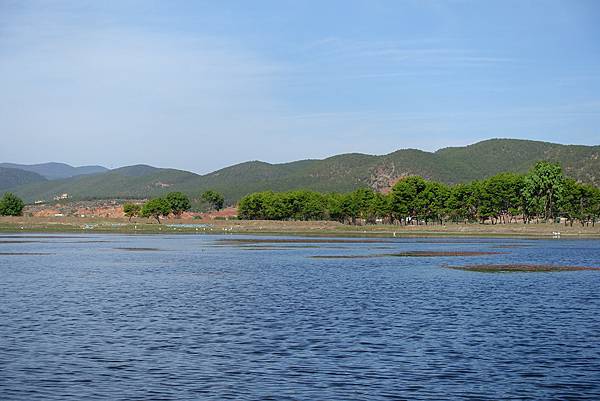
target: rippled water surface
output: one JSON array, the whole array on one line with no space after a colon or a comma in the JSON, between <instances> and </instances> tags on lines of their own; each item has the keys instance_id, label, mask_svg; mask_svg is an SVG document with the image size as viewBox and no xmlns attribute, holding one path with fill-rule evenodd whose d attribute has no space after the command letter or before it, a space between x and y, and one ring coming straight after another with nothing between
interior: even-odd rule
<instances>
[{"instance_id":1,"label":"rippled water surface","mask_svg":"<svg viewBox=\"0 0 600 401\"><path fill-rule=\"evenodd\" d=\"M600 240L450 239L388 239L371 242L281 242L222 241L218 240L253 237L80 235L3 235L0 241L0 400L174 399L293 400L410 399L445 400L455 399L496 400L600 399L600 271L574 271L543 273L487 273L449 269L445 265L496 263L563 264L582 266L600 266ZM476 252L470 256L402 257L388 255L416 251L447 252Z\"/></svg>"}]
</instances>

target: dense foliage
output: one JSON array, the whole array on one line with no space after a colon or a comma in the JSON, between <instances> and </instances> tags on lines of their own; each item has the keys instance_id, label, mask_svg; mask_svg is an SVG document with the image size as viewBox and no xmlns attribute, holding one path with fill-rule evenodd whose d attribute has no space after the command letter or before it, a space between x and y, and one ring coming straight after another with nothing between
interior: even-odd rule
<instances>
[{"instance_id":1,"label":"dense foliage","mask_svg":"<svg viewBox=\"0 0 600 401\"><path fill-rule=\"evenodd\" d=\"M165 200L169 203L170 212L176 216L180 216L183 212L191 209L191 204L189 199L186 195L181 192L171 192L166 195Z\"/></svg>"},{"instance_id":2,"label":"dense foliage","mask_svg":"<svg viewBox=\"0 0 600 401\"><path fill-rule=\"evenodd\" d=\"M123 206L123 211L125 215L125 216L129 218L129 222L134 217L136 217L140 215L141 210L142 206L138 204L129 203L125 203Z\"/></svg>"},{"instance_id":3,"label":"dense foliage","mask_svg":"<svg viewBox=\"0 0 600 401\"><path fill-rule=\"evenodd\" d=\"M160 225L160 217L167 217L171 212L170 206L168 201L164 198L155 198L150 200L143 205L141 209L140 216L143 217L152 217L156 219Z\"/></svg>"},{"instance_id":4,"label":"dense foliage","mask_svg":"<svg viewBox=\"0 0 600 401\"><path fill-rule=\"evenodd\" d=\"M248 195L239 202L238 211L239 217L245 219L290 220L335 220L347 223L372 223L427 224L431 222L467 222L474 221L495 223L529 222L533 219L552 220L562 216L571 226L575 220L583 224L594 224L600 216L600 189L591 185L579 183L572 179L564 177L560 165L543 161L537 163L528 174L501 173L484 180L450 186L437 182L429 181L417 176L406 177L395 184L388 195L364 188L348 193L322 193L305 190L285 192L259 192Z\"/></svg>"},{"instance_id":5,"label":"dense foliage","mask_svg":"<svg viewBox=\"0 0 600 401\"><path fill-rule=\"evenodd\" d=\"M24 202L18 197L11 193L7 192L3 196L0 200L0 215L5 216L21 216L24 206Z\"/></svg>"},{"instance_id":6,"label":"dense foliage","mask_svg":"<svg viewBox=\"0 0 600 401\"><path fill-rule=\"evenodd\" d=\"M172 214L178 217L185 211L190 210L191 206L189 198L184 194L180 192L172 192L167 194L164 198L155 198L151 199L141 206L139 205L128 203L123 206L124 214L130 218L138 215L141 217L153 217L160 225L160 217L167 217Z\"/></svg>"},{"instance_id":7,"label":"dense foliage","mask_svg":"<svg viewBox=\"0 0 600 401\"><path fill-rule=\"evenodd\" d=\"M217 211L222 209L224 205L224 196L221 194L213 190L206 190L201 196L201 200L209 204L211 208Z\"/></svg>"}]
</instances>

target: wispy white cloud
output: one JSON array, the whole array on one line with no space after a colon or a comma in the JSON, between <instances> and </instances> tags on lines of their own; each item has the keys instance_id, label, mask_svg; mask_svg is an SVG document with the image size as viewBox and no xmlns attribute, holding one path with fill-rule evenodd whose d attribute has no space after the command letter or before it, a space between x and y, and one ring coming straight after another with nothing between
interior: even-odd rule
<instances>
[{"instance_id":1,"label":"wispy white cloud","mask_svg":"<svg viewBox=\"0 0 600 401\"><path fill-rule=\"evenodd\" d=\"M433 66L441 64L449 65L472 66L472 67L505 63L515 63L519 61L513 57L503 57L482 53L474 50L457 47L445 40L431 38L419 40L387 41L350 40L332 37L328 37L309 44L304 48L305 53L319 54L319 60L335 59L360 60L374 60L380 62L422 64Z\"/></svg>"}]
</instances>

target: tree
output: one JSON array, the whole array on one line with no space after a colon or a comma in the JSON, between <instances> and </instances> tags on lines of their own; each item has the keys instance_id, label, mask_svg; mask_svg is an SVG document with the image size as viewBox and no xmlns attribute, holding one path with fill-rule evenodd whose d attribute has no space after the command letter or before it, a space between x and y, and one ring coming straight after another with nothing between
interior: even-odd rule
<instances>
[{"instance_id":1,"label":"tree","mask_svg":"<svg viewBox=\"0 0 600 401\"><path fill-rule=\"evenodd\" d=\"M505 222L507 218L509 219L523 211L522 197L523 177L520 175L512 173L502 173L479 182L479 217L483 220L490 218L494 224L496 219L500 219Z\"/></svg>"},{"instance_id":2,"label":"tree","mask_svg":"<svg viewBox=\"0 0 600 401\"><path fill-rule=\"evenodd\" d=\"M189 199L186 195L181 192L171 192L166 195L165 199L168 203L171 211L178 218L183 212L191 209L191 204Z\"/></svg>"},{"instance_id":3,"label":"tree","mask_svg":"<svg viewBox=\"0 0 600 401\"><path fill-rule=\"evenodd\" d=\"M373 197L369 206L369 214L376 219L385 219L389 221L391 219L390 196L383 194L379 192L375 192L374 197Z\"/></svg>"},{"instance_id":4,"label":"tree","mask_svg":"<svg viewBox=\"0 0 600 401\"><path fill-rule=\"evenodd\" d=\"M526 177L524 185L524 194L530 208L543 215L544 219L548 220L555 216L557 198L564 181L561 165L545 161L539 161Z\"/></svg>"},{"instance_id":5,"label":"tree","mask_svg":"<svg viewBox=\"0 0 600 401\"><path fill-rule=\"evenodd\" d=\"M211 190L207 190L201 195L201 199L209 204L213 209L218 211L219 210L223 208L224 204L224 196L221 194L215 191Z\"/></svg>"},{"instance_id":6,"label":"tree","mask_svg":"<svg viewBox=\"0 0 600 401\"><path fill-rule=\"evenodd\" d=\"M138 204L129 203L125 203L123 206L123 211L125 215L125 216L129 218L129 222L134 217L138 216L139 215L141 210L141 206Z\"/></svg>"},{"instance_id":7,"label":"tree","mask_svg":"<svg viewBox=\"0 0 600 401\"><path fill-rule=\"evenodd\" d=\"M591 222L594 225L600 211L600 190L592 185L579 183L570 178L565 179L559 195L558 205L560 210L560 214L566 219L565 223L569 222L572 227L574 220L578 219L582 226Z\"/></svg>"},{"instance_id":8,"label":"tree","mask_svg":"<svg viewBox=\"0 0 600 401\"><path fill-rule=\"evenodd\" d=\"M339 193L330 193L326 195L326 199L328 215L329 219L335 220L342 223L346 220L347 216L344 215L342 208L342 203L345 196Z\"/></svg>"},{"instance_id":9,"label":"tree","mask_svg":"<svg viewBox=\"0 0 600 401\"><path fill-rule=\"evenodd\" d=\"M427 181L421 177L416 176L412 176L403 179L394 185L391 191L391 209L396 218L400 219L400 221L404 220L408 217L417 219L417 225L418 223L418 219L424 214L425 200L420 194L427 188Z\"/></svg>"},{"instance_id":10,"label":"tree","mask_svg":"<svg viewBox=\"0 0 600 401\"><path fill-rule=\"evenodd\" d=\"M7 216L21 216L24 206L24 202L18 197L13 194L14 193L6 192L0 200L0 215Z\"/></svg>"},{"instance_id":11,"label":"tree","mask_svg":"<svg viewBox=\"0 0 600 401\"><path fill-rule=\"evenodd\" d=\"M372 189L364 188L360 188L350 193L350 201L352 204L351 208L354 212L354 217L359 218L363 220L367 223L374 223L376 218L373 212L373 205L375 198L375 193Z\"/></svg>"},{"instance_id":12,"label":"tree","mask_svg":"<svg viewBox=\"0 0 600 401\"><path fill-rule=\"evenodd\" d=\"M560 214L565 218L565 226L568 221L572 227L574 219L582 219L583 214L581 201L582 195L581 186L573 179L569 178L565 179L564 183L559 194L558 205L560 210Z\"/></svg>"},{"instance_id":13,"label":"tree","mask_svg":"<svg viewBox=\"0 0 600 401\"><path fill-rule=\"evenodd\" d=\"M279 194L282 198L284 204L283 208L288 214L286 218L297 220L321 220L325 218L327 213L327 201L325 196L317 192L302 190L298 190L285 193Z\"/></svg>"},{"instance_id":14,"label":"tree","mask_svg":"<svg viewBox=\"0 0 600 401\"><path fill-rule=\"evenodd\" d=\"M439 222L443 224L443 220L447 213L446 206L449 195L449 189L446 185L436 182L427 181L427 184L425 188L419 195L419 199L421 199L422 211L421 213L425 220L425 222L439 220Z\"/></svg>"},{"instance_id":15,"label":"tree","mask_svg":"<svg viewBox=\"0 0 600 401\"><path fill-rule=\"evenodd\" d=\"M145 203L141 209L140 217L152 217L156 219L160 225L160 217L162 216L166 217L170 214L171 210L169 202L163 198L154 198Z\"/></svg>"},{"instance_id":16,"label":"tree","mask_svg":"<svg viewBox=\"0 0 600 401\"><path fill-rule=\"evenodd\" d=\"M265 219L265 209L267 205L271 200L272 192L256 192L248 195L241 199L238 205L238 214L240 218L245 219L251 220L260 219Z\"/></svg>"},{"instance_id":17,"label":"tree","mask_svg":"<svg viewBox=\"0 0 600 401\"><path fill-rule=\"evenodd\" d=\"M584 210L589 222L590 219L593 227L595 223L600 217L600 188L587 184L583 185L586 196L588 200Z\"/></svg>"},{"instance_id":18,"label":"tree","mask_svg":"<svg viewBox=\"0 0 600 401\"><path fill-rule=\"evenodd\" d=\"M447 208L450 218L456 222L463 221L466 223L468 221L475 220L477 217L478 194L474 184L458 184L450 188L450 193L447 200Z\"/></svg>"}]
</instances>

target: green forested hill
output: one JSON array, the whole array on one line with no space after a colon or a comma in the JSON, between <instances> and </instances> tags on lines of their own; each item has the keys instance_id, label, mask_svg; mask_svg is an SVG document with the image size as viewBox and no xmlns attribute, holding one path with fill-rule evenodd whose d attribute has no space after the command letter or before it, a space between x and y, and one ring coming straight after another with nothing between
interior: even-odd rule
<instances>
[{"instance_id":1,"label":"green forested hill","mask_svg":"<svg viewBox=\"0 0 600 401\"><path fill-rule=\"evenodd\" d=\"M32 172L18 169L14 168L10 168L0 167L0 192L10 188L31 183L40 182L44 182L47 180L39 174Z\"/></svg>"},{"instance_id":2,"label":"green forested hill","mask_svg":"<svg viewBox=\"0 0 600 401\"><path fill-rule=\"evenodd\" d=\"M99 199L122 198L144 198L159 195L179 187L186 182L199 177L198 175L185 171L170 169L164 169L140 165L111 170L105 173L85 176L78 176L70 178L43 182L20 186L12 189L17 195L22 197L29 202L37 200L51 200L54 196L66 193L73 199Z\"/></svg>"},{"instance_id":3,"label":"green forested hill","mask_svg":"<svg viewBox=\"0 0 600 401\"><path fill-rule=\"evenodd\" d=\"M438 150L435 154L446 163L459 162L465 163L466 169L462 180L470 180L496 174L505 171L525 172L531 167L534 161L547 160L558 162L563 166L566 174L585 182L600 184L600 146L563 145L543 142L505 139L492 139L464 147L448 148Z\"/></svg>"},{"instance_id":4,"label":"green forested hill","mask_svg":"<svg viewBox=\"0 0 600 401\"><path fill-rule=\"evenodd\" d=\"M207 189L213 189L223 193L228 202L234 202L244 195L255 191L268 190L280 191L301 188L322 191L338 191L343 192L366 186L381 190L391 186L400 176L417 175L451 184L483 178L505 171L526 172L536 161L547 160L561 162L566 174L582 181L600 185L600 146L586 146L564 145L533 141L505 139L492 139L464 147L445 148L433 153L412 149L406 149L380 156L360 154L344 154L321 160L305 160L282 164L271 164L258 161L242 163L201 176L187 171L164 169L141 165L112 170L106 173L18 186L12 190L30 202L39 199L47 200L58 194L65 193L76 199L105 198L145 198L176 190L185 192L194 197Z\"/></svg>"}]
</instances>

